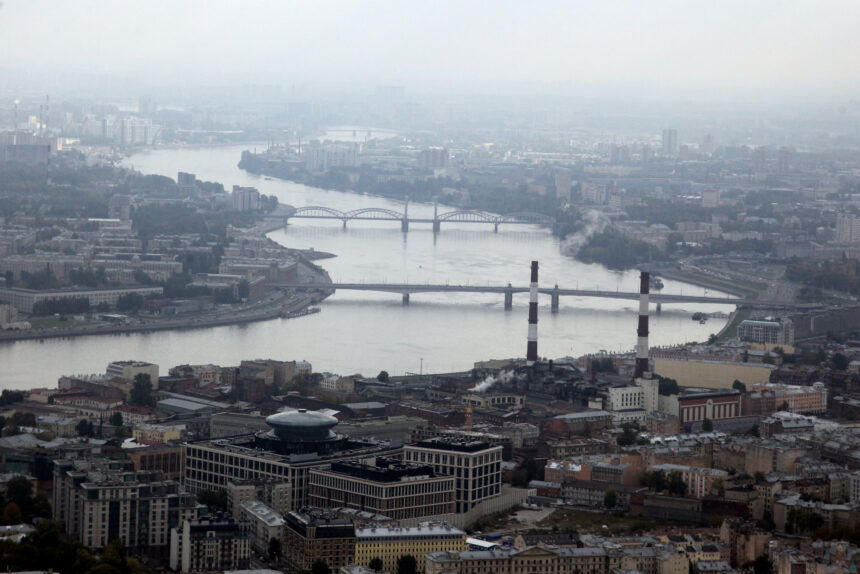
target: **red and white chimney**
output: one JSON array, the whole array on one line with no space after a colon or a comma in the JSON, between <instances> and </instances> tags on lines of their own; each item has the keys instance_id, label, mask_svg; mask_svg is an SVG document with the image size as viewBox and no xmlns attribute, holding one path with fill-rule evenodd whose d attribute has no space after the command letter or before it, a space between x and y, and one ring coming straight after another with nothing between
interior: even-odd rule
<instances>
[{"instance_id":1,"label":"red and white chimney","mask_svg":"<svg viewBox=\"0 0 860 574\"><path fill-rule=\"evenodd\" d=\"M538 261L531 261L530 299L529 305L528 328L527 353L526 357L527 365L531 365L538 361L538 338L537 334L538 298Z\"/></svg>"},{"instance_id":2,"label":"red and white chimney","mask_svg":"<svg viewBox=\"0 0 860 574\"><path fill-rule=\"evenodd\" d=\"M650 273L647 271L642 271L640 277L640 301L637 333L638 337L637 341L635 365L635 378L641 378L646 371L649 371L649 344L648 340L649 330L649 299Z\"/></svg>"}]
</instances>

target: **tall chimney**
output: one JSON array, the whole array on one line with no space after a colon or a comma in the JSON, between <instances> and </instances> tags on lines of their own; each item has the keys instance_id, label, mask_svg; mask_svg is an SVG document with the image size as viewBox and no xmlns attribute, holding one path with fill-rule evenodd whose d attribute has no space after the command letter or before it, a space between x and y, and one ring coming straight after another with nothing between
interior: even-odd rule
<instances>
[{"instance_id":1,"label":"tall chimney","mask_svg":"<svg viewBox=\"0 0 860 574\"><path fill-rule=\"evenodd\" d=\"M538 361L538 338L537 334L538 294L538 261L531 261L530 303L529 304L527 353L526 357L527 365L531 365Z\"/></svg>"},{"instance_id":2,"label":"tall chimney","mask_svg":"<svg viewBox=\"0 0 860 574\"><path fill-rule=\"evenodd\" d=\"M635 378L641 378L645 372L649 370L649 344L648 340L649 330L648 326L649 316L649 293L650 273L647 271L642 271L640 277L640 303L637 334L638 335L636 352L635 369Z\"/></svg>"}]
</instances>

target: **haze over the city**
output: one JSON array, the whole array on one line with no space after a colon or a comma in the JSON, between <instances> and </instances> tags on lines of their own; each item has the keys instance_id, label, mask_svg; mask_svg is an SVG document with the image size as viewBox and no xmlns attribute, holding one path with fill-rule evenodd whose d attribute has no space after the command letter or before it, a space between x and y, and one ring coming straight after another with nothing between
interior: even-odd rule
<instances>
[{"instance_id":1,"label":"haze over the city","mask_svg":"<svg viewBox=\"0 0 860 574\"><path fill-rule=\"evenodd\" d=\"M851 1L599 2L399 2L391 1L263 2L159 1L145 2L5 0L0 8L0 75L9 90L26 90L34 83L62 88L124 90L255 84L283 86L287 91L368 90L377 85L402 85L412 93L478 94L487 93L611 96L616 99L661 99L703 101L850 101L860 87L860 53L857 49L856 30L860 29L860 4Z\"/></svg>"}]
</instances>

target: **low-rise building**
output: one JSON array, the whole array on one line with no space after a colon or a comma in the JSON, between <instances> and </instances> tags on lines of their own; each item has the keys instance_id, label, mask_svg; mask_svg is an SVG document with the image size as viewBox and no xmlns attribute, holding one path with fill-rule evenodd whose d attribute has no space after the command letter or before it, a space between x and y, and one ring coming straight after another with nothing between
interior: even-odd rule
<instances>
[{"instance_id":1,"label":"low-rise building","mask_svg":"<svg viewBox=\"0 0 860 574\"><path fill-rule=\"evenodd\" d=\"M291 484L287 481L268 478L257 478L245 480L232 480L227 483L226 489L229 508L234 516L240 516L242 504L258 500L282 516L291 509Z\"/></svg>"},{"instance_id":2,"label":"low-rise building","mask_svg":"<svg viewBox=\"0 0 860 574\"><path fill-rule=\"evenodd\" d=\"M170 425L162 424L142 423L137 425L133 429L133 438L140 443L146 443L157 444L180 439L185 429L184 425Z\"/></svg>"},{"instance_id":3,"label":"low-rise building","mask_svg":"<svg viewBox=\"0 0 860 574\"><path fill-rule=\"evenodd\" d=\"M170 558L170 568L176 571L187 572L206 572L249 569L250 565L250 528L248 523L225 517L214 517L191 520L184 520L181 527L171 529Z\"/></svg>"},{"instance_id":4,"label":"low-rise building","mask_svg":"<svg viewBox=\"0 0 860 574\"><path fill-rule=\"evenodd\" d=\"M238 519L250 524L251 547L255 552L267 556L272 539L283 542L285 522L282 515L258 500L241 503Z\"/></svg>"},{"instance_id":5,"label":"low-rise building","mask_svg":"<svg viewBox=\"0 0 860 574\"><path fill-rule=\"evenodd\" d=\"M377 527L357 528L355 532L356 539L355 548L355 564L369 566L371 560L378 557L383 561L383 571L396 572L398 560L402 555L411 555L415 557L418 571L423 573L426 553L449 551L467 551L466 532L445 524L426 523L415 527Z\"/></svg>"},{"instance_id":6,"label":"low-rise building","mask_svg":"<svg viewBox=\"0 0 860 574\"><path fill-rule=\"evenodd\" d=\"M285 515L283 555L292 568L309 570L317 559L323 559L331 569L335 570L348 565L354 561L356 537L354 524L350 519L338 518L326 511L307 508L300 511L292 511Z\"/></svg>"},{"instance_id":7,"label":"low-rise building","mask_svg":"<svg viewBox=\"0 0 860 574\"><path fill-rule=\"evenodd\" d=\"M702 498L710 494L716 480L723 481L727 480L729 476L728 472L718 469L672 464L662 464L649 467L648 471L661 471L667 474L678 472L687 488L686 491L687 496L695 498Z\"/></svg>"}]
</instances>

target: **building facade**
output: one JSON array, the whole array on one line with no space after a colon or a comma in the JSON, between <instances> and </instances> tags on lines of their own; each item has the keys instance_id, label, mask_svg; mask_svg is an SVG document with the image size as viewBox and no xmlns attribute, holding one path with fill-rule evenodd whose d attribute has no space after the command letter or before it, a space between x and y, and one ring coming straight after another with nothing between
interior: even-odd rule
<instances>
[{"instance_id":1,"label":"building facade","mask_svg":"<svg viewBox=\"0 0 860 574\"><path fill-rule=\"evenodd\" d=\"M455 512L466 512L482 501L499 495L501 491L501 475L502 447L490 445L484 442L448 437L439 437L404 446L404 461L408 463L431 465L436 473L455 477Z\"/></svg>"},{"instance_id":2,"label":"building facade","mask_svg":"<svg viewBox=\"0 0 860 574\"><path fill-rule=\"evenodd\" d=\"M366 566L375 558L380 558L383 563L383 571L396 572L398 559L405 554L415 556L418 572L424 572L425 555L432 552L459 551L467 550L466 536L465 532L446 524L436 524L428 523L413 527L398 528L394 527L377 527L357 528L355 532L356 539L355 548L355 564Z\"/></svg>"},{"instance_id":3,"label":"building facade","mask_svg":"<svg viewBox=\"0 0 860 574\"><path fill-rule=\"evenodd\" d=\"M429 517L455 512L455 476L437 475L430 464L405 464L398 461L377 458L374 464L367 465L351 462L335 462L327 469L312 469L309 474L309 503L314 506L345 507L383 515L395 520Z\"/></svg>"},{"instance_id":4,"label":"building facade","mask_svg":"<svg viewBox=\"0 0 860 574\"><path fill-rule=\"evenodd\" d=\"M180 527L171 530L170 558L170 568L183 572L206 572L249 569L250 565L250 527L248 523L237 521L232 518L222 518L216 517L196 520L185 520Z\"/></svg>"}]
</instances>

